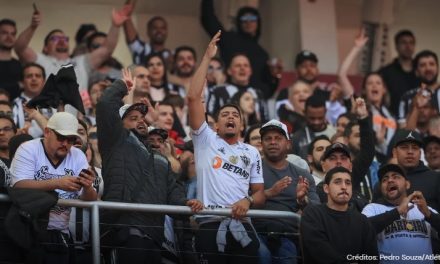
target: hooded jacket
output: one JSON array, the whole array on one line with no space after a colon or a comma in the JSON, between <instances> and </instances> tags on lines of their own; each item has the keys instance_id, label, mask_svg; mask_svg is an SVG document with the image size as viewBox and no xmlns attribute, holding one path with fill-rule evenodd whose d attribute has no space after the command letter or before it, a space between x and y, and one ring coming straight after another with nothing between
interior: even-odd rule
<instances>
[{"instance_id":1,"label":"hooded jacket","mask_svg":"<svg viewBox=\"0 0 440 264\"><path fill-rule=\"evenodd\" d=\"M117 80L108 88L104 92L97 105L98 146L102 157L103 165L102 173L105 187L102 199L106 201L133 203L185 205L186 201L183 185L177 182L167 159L159 154L154 153L142 143L134 133L124 128L123 123L119 115L119 109L122 105L122 99L127 93L127 88L123 80ZM111 224L103 226L103 232L107 228L112 227L116 229L121 226L125 227L134 226L146 235L150 236L153 240L161 244L163 237L164 215L141 212L133 212L107 211L102 218L102 223Z\"/></svg>"},{"instance_id":2,"label":"hooded jacket","mask_svg":"<svg viewBox=\"0 0 440 264\"><path fill-rule=\"evenodd\" d=\"M215 14L213 0L202 0L201 11L201 23L206 32L212 37L220 30L223 32L219 42L221 57L227 67L236 53L246 54L250 61L253 73L250 82L252 86L262 91L266 99L272 96L278 84L277 80L271 76L268 64L269 56L267 52L257 43L261 32L261 18L257 9L250 7L244 7L239 10L235 19L236 31L226 31ZM257 16L257 31L255 36L251 36L242 31L240 19L243 15L249 13Z\"/></svg>"},{"instance_id":3,"label":"hooded jacket","mask_svg":"<svg viewBox=\"0 0 440 264\"><path fill-rule=\"evenodd\" d=\"M440 172L437 172L430 169L421 161L420 161L418 166L414 168L407 168L407 176L410 183L410 188L408 192L410 194L416 190L422 192L426 200L428 205L437 211L440 211Z\"/></svg>"}]
</instances>

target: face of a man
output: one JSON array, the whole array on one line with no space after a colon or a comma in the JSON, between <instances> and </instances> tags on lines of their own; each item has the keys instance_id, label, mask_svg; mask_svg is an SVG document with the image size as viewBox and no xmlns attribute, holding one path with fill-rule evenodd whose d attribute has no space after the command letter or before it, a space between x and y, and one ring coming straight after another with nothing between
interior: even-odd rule
<instances>
[{"instance_id":1,"label":"face of a man","mask_svg":"<svg viewBox=\"0 0 440 264\"><path fill-rule=\"evenodd\" d=\"M48 41L43 50L46 55L52 56L58 59L65 59L69 54L69 38L62 32L55 32L49 37Z\"/></svg>"},{"instance_id":2,"label":"face of a man","mask_svg":"<svg viewBox=\"0 0 440 264\"><path fill-rule=\"evenodd\" d=\"M167 23L162 19L155 19L151 24L151 25L147 30L147 34L149 38L151 43L160 45L164 44L167 38L168 31L167 27Z\"/></svg>"},{"instance_id":3,"label":"face of a man","mask_svg":"<svg viewBox=\"0 0 440 264\"><path fill-rule=\"evenodd\" d=\"M93 39L91 43L89 52L91 52L103 46L104 46L105 43L107 39L107 37L103 36L98 36L94 38Z\"/></svg>"},{"instance_id":4,"label":"face of a man","mask_svg":"<svg viewBox=\"0 0 440 264\"><path fill-rule=\"evenodd\" d=\"M157 122L157 125L158 127L167 131L172 130L173 124L174 122L173 107L169 105L159 105L158 111L159 109L159 114Z\"/></svg>"},{"instance_id":5,"label":"face of a man","mask_svg":"<svg viewBox=\"0 0 440 264\"><path fill-rule=\"evenodd\" d=\"M383 177L381 181L381 192L383 196L387 201L393 203L391 204L395 204L403 195L406 195L406 191L409 187L409 183L403 176L396 172L387 172Z\"/></svg>"},{"instance_id":6,"label":"face of a man","mask_svg":"<svg viewBox=\"0 0 440 264\"><path fill-rule=\"evenodd\" d=\"M48 152L49 157L53 157L58 160L61 160L65 158L69 152L72 146L76 143L78 137L74 136L64 136L59 134L55 131L49 128L46 128L44 134L45 146L47 154Z\"/></svg>"},{"instance_id":7,"label":"face of a man","mask_svg":"<svg viewBox=\"0 0 440 264\"><path fill-rule=\"evenodd\" d=\"M288 146L290 145L286 137L277 130L272 130L266 132L262 138L262 142L264 157L269 160L273 162L281 161L285 159L288 151Z\"/></svg>"},{"instance_id":8,"label":"face of a man","mask_svg":"<svg viewBox=\"0 0 440 264\"><path fill-rule=\"evenodd\" d=\"M44 86L45 80L44 81L43 73L41 69L37 67L32 66L26 68L23 73L24 74L23 79L23 88L26 95L32 98L40 94Z\"/></svg>"},{"instance_id":9,"label":"face of a man","mask_svg":"<svg viewBox=\"0 0 440 264\"><path fill-rule=\"evenodd\" d=\"M430 168L434 170L440 169L440 144L436 142L429 142L425 149L425 157L427 161Z\"/></svg>"},{"instance_id":10,"label":"face of a man","mask_svg":"<svg viewBox=\"0 0 440 264\"><path fill-rule=\"evenodd\" d=\"M438 67L437 63L434 58L435 57L429 56L427 57L423 57L419 59L416 69L416 75L421 79L422 83L429 85L435 84L437 82L438 72Z\"/></svg>"},{"instance_id":11,"label":"face of a man","mask_svg":"<svg viewBox=\"0 0 440 264\"><path fill-rule=\"evenodd\" d=\"M421 154L421 151L420 146L415 143L411 142L405 142L400 144L393 148L393 155L397 160L398 164L405 168L413 168L418 166Z\"/></svg>"},{"instance_id":12,"label":"face of a man","mask_svg":"<svg viewBox=\"0 0 440 264\"><path fill-rule=\"evenodd\" d=\"M77 147L84 151L87 149L88 137L87 130L80 124L78 127L78 128L77 132L80 137L78 139L76 145L75 143L75 147Z\"/></svg>"},{"instance_id":13,"label":"face of a man","mask_svg":"<svg viewBox=\"0 0 440 264\"><path fill-rule=\"evenodd\" d=\"M329 157L321 162L322 168L324 172L326 172L336 167L343 167L349 170L350 171L352 171L352 163L349 157L344 153L340 151L334 151Z\"/></svg>"},{"instance_id":14,"label":"face of a man","mask_svg":"<svg viewBox=\"0 0 440 264\"><path fill-rule=\"evenodd\" d=\"M230 77L232 82L236 84L243 85L247 85L249 82L252 72L250 63L247 57L243 56L239 55L241 56L237 56L232 60L227 72Z\"/></svg>"},{"instance_id":15,"label":"face of a man","mask_svg":"<svg viewBox=\"0 0 440 264\"><path fill-rule=\"evenodd\" d=\"M298 75L298 79L303 81L309 84L312 84L317 81L317 80L319 73L318 64L313 61L309 60L304 61L304 62L297 66L296 70Z\"/></svg>"},{"instance_id":16,"label":"face of a man","mask_svg":"<svg viewBox=\"0 0 440 264\"><path fill-rule=\"evenodd\" d=\"M136 80L136 85L135 90L140 93L149 93L150 85L149 77L150 73L148 69L146 67L142 66L139 66L134 69L133 74Z\"/></svg>"},{"instance_id":17,"label":"face of a man","mask_svg":"<svg viewBox=\"0 0 440 264\"><path fill-rule=\"evenodd\" d=\"M352 127L352 130L348 138L348 144L351 149L355 151L360 151L360 134L359 125L356 125Z\"/></svg>"},{"instance_id":18,"label":"face of a man","mask_svg":"<svg viewBox=\"0 0 440 264\"><path fill-rule=\"evenodd\" d=\"M16 39L16 34L17 32L15 27L11 25L4 25L0 26L0 50L8 50L8 51L12 49L15 43Z\"/></svg>"},{"instance_id":19,"label":"face of a man","mask_svg":"<svg viewBox=\"0 0 440 264\"><path fill-rule=\"evenodd\" d=\"M4 104L0 104L0 114L3 114L11 117L12 119L13 115L13 112L11 106Z\"/></svg>"},{"instance_id":20,"label":"face of a man","mask_svg":"<svg viewBox=\"0 0 440 264\"><path fill-rule=\"evenodd\" d=\"M305 117L307 125L313 132L318 132L322 131L326 129L326 121L325 114L326 116L326 111L325 107L312 107L310 106L306 108L305 113Z\"/></svg>"},{"instance_id":21,"label":"face of a man","mask_svg":"<svg viewBox=\"0 0 440 264\"><path fill-rule=\"evenodd\" d=\"M225 138L231 138L236 137L238 136L240 132L242 127L240 114L236 108L232 107L224 107L220 112L218 116L218 119L216 123L217 131L220 137Z\"/></svg>"},{"instance_id":22,"label":"face of a man","mask_svg":"<svg viewBox=\"0 0 440 264\"><path fill-rule=\"evenodd\" d=\"M339 172L334 174L331 179L329 184L324 184L324 190L328 198L328 202L341 206L342 205L347 205L352 196L352 183L351 176L347 173L343 172Z\"/></svg>"},{"instance_id":23,"label":"face of a man","mask_svg":"<svg viewBox=\"0 0 440 264\"><path fill-rule=\"evenodd\" d=\"M258 18L255 14L249 13L245 13L240 19L240 25L243 32L252 36L255 36L258 28Z\"/></svg>"},{"instance_id":24,"label":"face of a man","mask_svg":"<svg viewBox=\"0 0 440 264\"><path fill-rule=\"evenodd\" d=\"M404 59L412 59L415 49L415 39L411 36L401 36L397 42L396 46L396 50L398 54L398 56Z\"/></svg>"},{"instance_id":25,"label":"face of a man","mask_svg":"<svg viewBox=\"0 0 440 264\"><path fill-rule=\"evenodd\" d=\"M147 141L154 150L159 151L163 146L165 141L164 140L160 135L156 134L150 134L148 137Z\"/></svg>"},{"instance_id":26,"label":"face of a man","mask_svg":"<svg viewBox=\"0 0 440 264\"><path fill-rule=\"evenodd\" d=\"M0 118L0 150L8 150L8 145L9 141L15 134L14 130L13 129L13 125L9 120L4 118Z\"/></svg>"},{"instance_id":27,"label":"face of a man","mask_svg":"<svg viewBox=\"0 0 440 264\"><path fill-rule=\"evenodd\" d=\"M146 125L145 119L141 112L140 112L136 110L132 110L124 117L123 122L124 128L129 129L129 130L133 129L139 134L145 136L148 134L147 123Z\"/></svg>"},{"instance_id":28,"label":"face of a man","mask_svg":"<svg viewBox=\"0 0 440 264\"><path fill-rule=\"evenodd\" d=\"M327 139L323 139L321 140L316 141L313 147L312 155L308 155L308 157L307 157L309 162L315 169L319 171L323 171L321 163L322 154L323 155L326 148L331 145L330 141L326 140Z\"/></svg>"},{"instance_id":29,"label":"face of a man","mask_svg":"<svg viewBox=\"0 0 440 264\"><path fill-rule=\"evenodd\" d=\"M194 55L190 51L186 50L181 50L176 57L176 63L175 61L176 68L176 72L177 76L187 78L192 76L195 70L195 63L196 63Z\"/></svg>"}]
</instances>

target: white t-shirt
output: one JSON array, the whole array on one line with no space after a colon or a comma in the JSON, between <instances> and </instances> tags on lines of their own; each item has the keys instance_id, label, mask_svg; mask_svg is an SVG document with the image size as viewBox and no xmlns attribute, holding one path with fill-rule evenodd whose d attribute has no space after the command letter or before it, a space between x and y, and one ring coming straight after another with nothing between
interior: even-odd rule
<instances>
[{"instance_id":1,"label":"white t-shirt","mask_svg":"<svg viewBox=\"0 0 440 264\"><path fill-rule=\"evenodd\" d=\"M424 220L424 216L415 205L413 208L408 211L406 219L400 219L396 220L390 225L385 228L382 232L377 235L378 247L379 254L383 257L380 262L383 263L396 263L396 260L390 261L385 260L384 256L391 256L391 255L399 257L402 262L407 263L433 263L433 260L416 260L404 259L404 256L427 256L432 254L431 235L431 226L428 222ZM395 206L388 206L375 203L371 203L366 206L361 213L369 217L381 214L396 208ZM432 212L437 213L435 210L429 207Z\"/></svg>"},{"instance_id":2,"label":"white t-shirt","mask_svg":"<svg viewBox=\"0 0 440 264\"><path fill-rule=\"evenodd\" d=\"M43 140L39 138L24 143L18 148L12 161L10 171L11 169L12 179L11 186L14 186L18 182L25 179L38 181L43 180L55 179L60 178L66 175L75 176L79 175L81 170L88 168L88 165L86 157L82 151L74 147L72 147L67 155L58 166L54 166L50 160L46 155L43 145ZM70 214L70 208L56 205L50 209L48 228L50 230L59 230L67 233ZM56 189L59 199L76 199L80 196L82 189L77 192L68 192Z\"/></svg>"},{"instance_id":3,"label":"white t-shirt","mask_svg":"<svg viewBox=\"0 0 440 264\"><path fill-rule=\"evenodd\" d=\"M52 74L56 74L62 66L71 63L74 67L74 69L79 87L79 91L87 91L88 87L88 82L89 74L92 70L87 55L83 55L72 57L74 58L69 58L65 60L59 60L54 57L45 55L41 53L37 53L37 58L35 62L39 64L44 67L46 74L46 79Z\"/></svg>"},{"instance_id":4,"label":"white t-shirt","mask_svg":"<svg viewBox=\"0 0 440 264\"><path fill-rule=\"evenodd\" d=\"M197 179L197 197L207 208L230 207L239 200L245 198L248 194L250 184L259 183L264 183L262 175L261 158L257 149L247 144L239 142L235 144L231 145L217 135L214 131L209 128L208 124L205 121L198 130L193 131L193 140L195 152Z\"/></svg>"}]
</instances>

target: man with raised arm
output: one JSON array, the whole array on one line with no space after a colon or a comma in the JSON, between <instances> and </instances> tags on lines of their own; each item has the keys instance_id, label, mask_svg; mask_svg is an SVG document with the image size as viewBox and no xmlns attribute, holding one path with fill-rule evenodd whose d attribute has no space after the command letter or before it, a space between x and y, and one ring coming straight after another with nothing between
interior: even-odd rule
<instances>
[{"instance_id":1,"label":"man with raised arm","mask_svg":"<svg viewBox=\"0 0 440 264\"><path fill-rule=\"evenodd\" d=\"M111 26L107 36L107 41L104 45L89 53L71 58L69 51L69 38L61 29L54 29L47 34L44 40L44 46L42 52L36 52L29 46L30 42L42 19L42 14L39 10L35 10L32 16L31 24L21 33L17 39L14 49L22 63L37 63L44 67L47 77L58 72L61 66L67 64L72 63L75 67L75 71L80 91L87 91L88 83L88 76L91 71L96 69L110 57L116 46L119 33L119 28L127 18L126 9L115 11L112 12Z\"/></svg>"},{"instance_id":2,"label":"man with raised arm","mask_svg":"<svg viewBox=\"0 0 440 264\"><path fill-rule=\"evenodd\" d=\"M216 45L220 39L220 32L218 32L211 41L194 76L191 87L188 92L189 122L192 129L195 154L197 177L197 195L204 205L210 208L232 208L232 218L210 216L197 218L200 225L196 240L196 250L201 253L201 261L207 261L211 263L255 263L259 247L259 243L249 218L244 217L250 206L262 206L265 201L261 162L261 158L258 150L251 146L238 141L241 130L241 113L238 106L231 104L225 104L219 110L216 116L216 132L210 129L205 120L205 113L202 99L204 92L205 80L210 60L215 56L217 49Z\"/></svg>"}]
</instances>

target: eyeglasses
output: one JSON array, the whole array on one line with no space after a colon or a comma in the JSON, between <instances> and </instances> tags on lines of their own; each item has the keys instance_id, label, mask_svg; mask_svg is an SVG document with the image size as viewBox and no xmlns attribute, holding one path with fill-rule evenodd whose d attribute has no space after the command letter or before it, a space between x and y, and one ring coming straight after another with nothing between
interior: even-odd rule
<instances>
[{"instance_id":1,"label":"eyeglasses","mask_svg":"<svg viewBox=\"0 0 440 264\"><path fill-rule=\"evenodd\" d=\"M11 127L3 127L5 128L0 128L0 133L5 132L3 133L7 133L13 131L13 128Z\"/></svg>"},{"instance_id":2,"label":"eyeglasses","mask_svg":"<svg viewBox=\"0 0 440 264\"><path fill-rule=\"evenodd\" d=\"M243 22L253 22L258 20L258 17L255 15L245 15L241 17L240 16L240 21Z\"/></svg>"},{"instance_id":3,"label":"eyeglasses","mask_svg":"<svg viewBox=\"0 0 440 264\"><path fill-rule=\"evenodd\" d=\"M48 39L51 41L57 42L63 40L64 42L68 42L69 41L69 37L67 36L59 36L56 35L52 36Z\"/></svg>"},{"instance_id":4,"label":"eyeglasses","mask_svg":"<svg viewBox=\"0 0 440 264\"><path fill-rule=\"evenodd\" d=\"M68 141L67 142L67 143L73 145L77 141L77 137L75 136L65 136L58 133L54 130L52 128L52 131L55 135L57 139L57 141L62 142Z\"/></svg>"}]
</instances>

